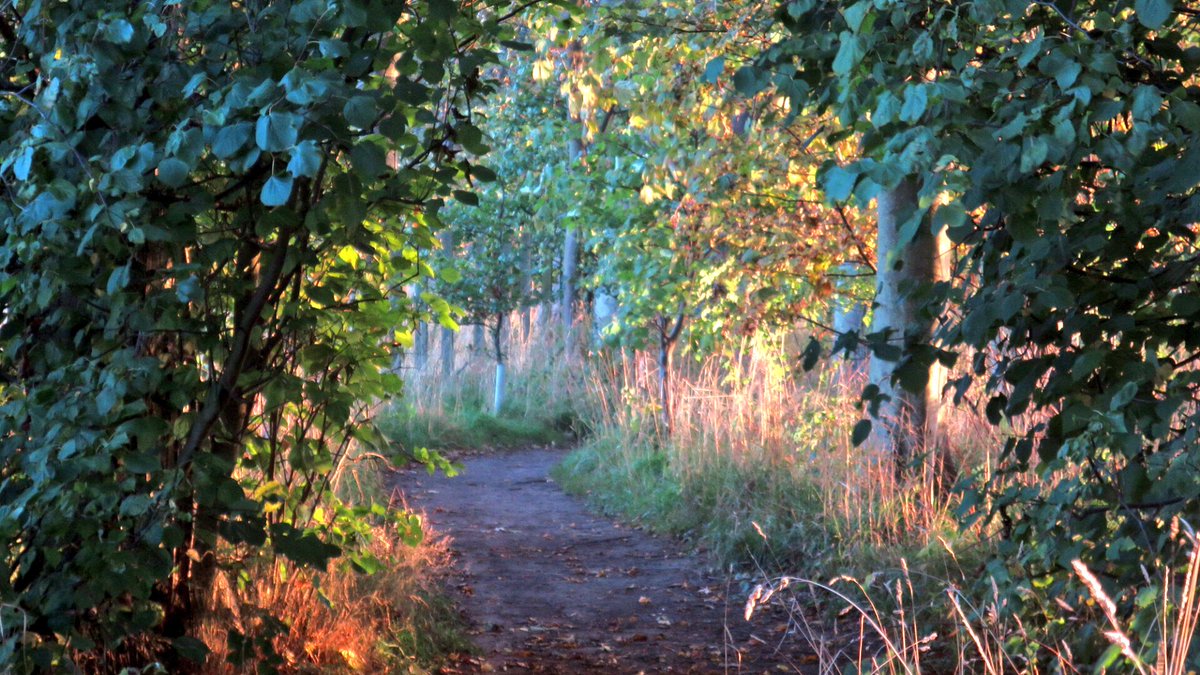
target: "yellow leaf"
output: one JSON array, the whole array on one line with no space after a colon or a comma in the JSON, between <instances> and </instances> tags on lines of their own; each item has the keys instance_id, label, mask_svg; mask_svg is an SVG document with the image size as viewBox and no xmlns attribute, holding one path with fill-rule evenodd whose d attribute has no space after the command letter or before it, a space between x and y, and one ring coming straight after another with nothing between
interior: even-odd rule
<instances>
[{"instance_id":1,"label":"yellow leaf","mask_svg":"<svg viewBox=\"0 0 1200 675\"><path fill-rule=\"evenodd\" d=\"M651 204L655 199L655 190L648 184L644 184L639 193L640 200L646 204Z\"/></svg>"}]
</instances>

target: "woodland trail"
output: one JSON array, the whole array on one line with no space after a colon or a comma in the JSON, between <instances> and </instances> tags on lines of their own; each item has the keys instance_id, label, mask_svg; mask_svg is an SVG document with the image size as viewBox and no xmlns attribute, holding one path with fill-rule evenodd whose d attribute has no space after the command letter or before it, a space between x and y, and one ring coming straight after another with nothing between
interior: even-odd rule
<instances>
[{"instance_id":1,"label":"woodland trail","mask_svg":"<svg viewBox=\"0 0 1200 675\"><path fill-rule=\"evenodd\" d=\"M724 578L706 570L703 559L674 542L595 516L580 500L564 494L549 478L550 469L564 456L561 450L541 448L466 457L462 474L454 478L412 470L401 472L395 482L412 510L423 512L435 531L450 537L455 564L452 595L469 619L479 656L461 658L443 672L594 673L752 673L809 672L816 670L801 638L787 635L787 616L762 617L749 624L742 619L744 596Z\"/></svg>"}]
</instances>

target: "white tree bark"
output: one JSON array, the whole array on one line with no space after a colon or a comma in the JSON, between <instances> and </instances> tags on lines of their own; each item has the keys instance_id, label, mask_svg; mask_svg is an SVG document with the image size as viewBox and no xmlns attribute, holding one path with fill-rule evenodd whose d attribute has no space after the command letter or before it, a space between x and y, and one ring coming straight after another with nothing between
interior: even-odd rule
<instances>
[{"instance_id":1,"label":"white tree bark","mask_svg":"<svg viewBox=\"0 0 1200 675\"><path fill-rule=\"evenodd\" d=\"M454 376L456 364L455 340L456 334L454 330L444 327L441 329L440 344L440 352L442 376L444 380L448 380Z\"/></svg>"},{"instance_id":2,"label":"white tree bark","mask_svg":"<svg viewBox=\"0 0 1200 675\"><path fill-rule=\"evenodd\" d=\"M617 314L619 306L617 297L601 289L597 289L594 294L593 305L593 341L598 345L602 344L604 335L617 321Z\"/></svg>"},{"instance_id":3,"label":"white tree bark","mask_svg":"<svg viewBox=\"0 0 1200 675\"><path fill-rule=\"evenodd\" d=\"M499 313L496 318L496 325L492 328L493 354L496 363L492 415L498 417L505 401L506 375L506 366L503 349L504 315Z\"/></svg>"},{"instance_id":4,"label":"white tree bark","mask_svg":"<svg viewBox=\"0 0 1200 675\"><path fill-rule=\"evenodd\" d=\"M900 346L913 341L928 342L931 332L931 322L921 316L921 306L911 291L916 287L936 282L939 272L945 273L944 256L939 256L945 237L933 233L927 223L922 223L910 242L900 245L900 229L918 210L918 183L907 178L894 188L880 194L877 200L877 265L876 296L871 333L890 329L889 343ZM892 453L896 460L898 471L904 471L915 458L924 453L938 453L938 426L942 391L947 373L939 365L933 368L923 392L908 392L891 381L900 362L884 360L876 356L871 359L870 380L886 398L879 408L873 430L874 442Z\"/></svg>"},{"instance_id":5,"label":"white tree bark","mask_svg":"<svg viewBox=\"0 0 1200 675\"><path fill-rule=\"evenodd\" d=\"M832 328L838 335L861 332L866 317L867 307L863 301L853 296L850 289L851 282L844 276L838 278L835 284L835 295L833 302ZM868 353L862 345L846 355L840 364L839 373L840 377L847 377L859 371L865 361ZM860 274L860 269L866 269L865 265L861 266L853 263L843 263L836 268L838 273L844 275Z\"/></svg>"}]
</instances>

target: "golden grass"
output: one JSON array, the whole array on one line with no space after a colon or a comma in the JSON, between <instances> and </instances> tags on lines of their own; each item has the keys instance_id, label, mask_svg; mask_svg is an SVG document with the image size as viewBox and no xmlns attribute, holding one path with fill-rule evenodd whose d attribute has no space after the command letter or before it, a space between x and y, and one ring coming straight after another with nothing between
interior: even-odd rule
<instances>
[{"instance_id":1,"label":"golden grass","mask_svg":"<svg viewBox=\"0 0 1200 675\"><path fill-rule=\"evenodd\" d=\"M402 667L420 673L422 661L437 660L439 647L464 648L451 608L439 602L443 577L450 565L447 540L424 526L424 540L417 546L406 545L395 525L374 525L368 549L382 563L382 569L369 576L353 570L345 560L333 560L323 572L301 568L277 555L250 562L239 575L227 570L220 573L196 636L212 650L204 667L205 673L224 674L254 673L261 662L274 657L274 665L280 673L336 672L353 673L396 672ZM346 472L342 480L356 483L355 489L376 492L383 480L376 467L367 464ZM247 636L252 642L241 654L231 654L230 631ZM266 615L281 618L286 624L274 631Z\"/></svg>"},{"instance_id":2,"label":"golden grass","mask_svg":"<svg viewBox=\"0 0 1200 675\"><path fill-rule=\"evenodd\" d=\"M685 485L703 482L711 473L731 467L773 474L775 479L802 485L819 495L821 512L813 515L826 522L843 524L863 546L899 543L916 548L940 546L936 538L954 525L952 496L942 474L929 465L906 483L897 481L891 455L864 447L854 447L849 436L855 422L866 414L857 406L865 375L833 370L798 375L795 343L785 338L759 336L741 341L728 355L708 357L698 361L681 358L669 377L674 429L670 439L660 438L659 409L655 394L658 372L652 353L614 353L594 367L585 383L586 416L598 433L620 436L616 459L632 465L647 446L664 448L670 473ZM948 407L944 416L948 438L958 439L954 451L961 465L989 468L992 459L987 449L1000 445L991 428L971 412Z\"/></svg>"}]
</instances>

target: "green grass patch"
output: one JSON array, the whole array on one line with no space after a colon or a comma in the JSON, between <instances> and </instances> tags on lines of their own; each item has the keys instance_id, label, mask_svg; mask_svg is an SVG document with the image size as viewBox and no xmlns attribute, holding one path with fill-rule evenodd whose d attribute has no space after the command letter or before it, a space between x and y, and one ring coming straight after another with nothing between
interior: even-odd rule
<instances>
[{"instance_id":1,"label":"green grass patch","mask_svg":"<svg viewBox=\"0 0 1200 675\"><path fill-rule=\"evenodd\" d=\"M571 426L564 428L555 420L506 417L496 417L482 411L418 412L410 408L391 411L384 415L380 425L387 438L401 450L410 450L422 447L440 451L449 450L506 449L566 442L573 437Z\"/></svg>"},{"instance_id":2,"label":"green grass patch","mask_svg":"<svg viewBox=\"0 0 1200 675\"><path fill-rule=\"evenodd\" d=\"M647 447L625 448L618 438L597 438L568 455L553 476L568 492L584 496L601 511L663 534L679 537L708 552L721 567L733 566L758 576L789 575L825 581L845 575L861 580L868 586L883 586L900 575L902 559L932 584L929 594L941 594L944 580L959 580L973 548L950 522L934 537L871 531L872 523L850 521L830 511L822 488L803 474L779 466L739 465L718 456L701 467L677 468L670 459L678 452Z\"/></svg>"},{"instance_id":3,"label":"green grass patch","mask_svg":"<svg viewBox=\"0 0 1200 675\"><path fill-rule=\"evenodd\" d=\"M818 522L821 509L816 493L801 483L780 478L777 472L762 468L747 468L719 461L701 473L681 474L672 468L669 451L647 448L630 451L620 448L616 439L598 439L568 455L553 475L567 492L586 496L596 507L609 514L691 542L709 552L721 565L768 566L778 569L795 568L795 562L827 558L836 547L830 532Z\"/></svg>"}]
</instances>

